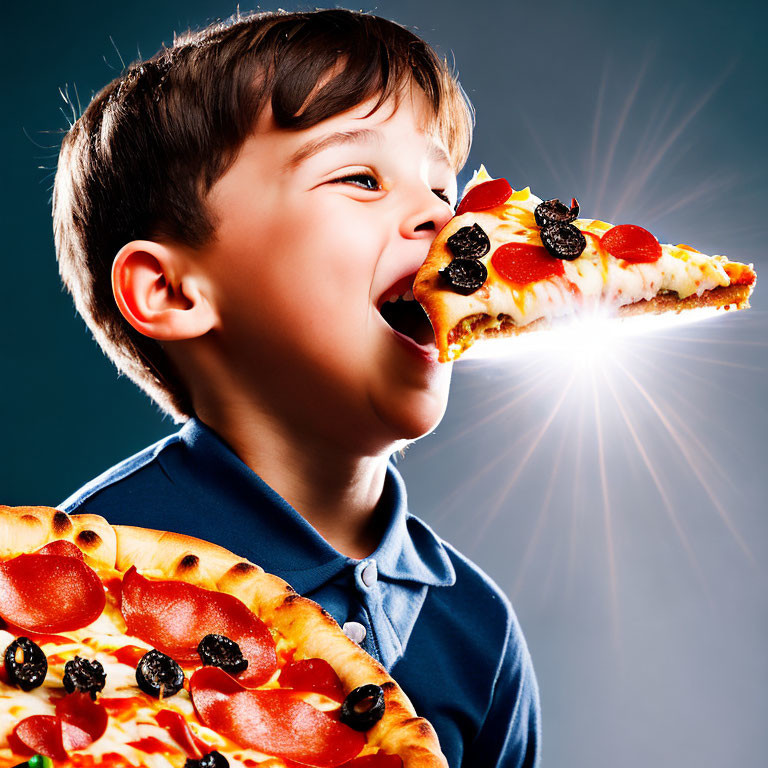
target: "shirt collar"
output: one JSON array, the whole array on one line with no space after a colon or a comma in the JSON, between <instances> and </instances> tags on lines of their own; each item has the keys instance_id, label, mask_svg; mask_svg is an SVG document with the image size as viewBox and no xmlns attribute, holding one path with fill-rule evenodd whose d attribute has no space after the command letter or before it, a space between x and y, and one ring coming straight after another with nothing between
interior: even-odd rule
<instances>
[{"instance_id":1,"label":"shirt collar","mask_svg":"<svg viewBox=\"0 0 768 768\"><path fill-rule=\"evenodd\" d=\"M231 530L241 529L243 546L236 548L238 552L270 572L279 572L300 594L311 592L333 578L344 569L361 563L337 551L288 503L245 464L215 432L194 417L177 433L184 450L180 460L166 459L164 468L174 482L176 476L188 493L205 502L207 507L221 525ZM375 560L380 578L394 582L411 582L431 586L449 586L455 583L455 572L441 540L427 525L408 512L406 490L402 479L391 460L388 464L379 513L386 515L388 520L383 537L376 550L366 560Z\"/></svg>"}]
</instances>

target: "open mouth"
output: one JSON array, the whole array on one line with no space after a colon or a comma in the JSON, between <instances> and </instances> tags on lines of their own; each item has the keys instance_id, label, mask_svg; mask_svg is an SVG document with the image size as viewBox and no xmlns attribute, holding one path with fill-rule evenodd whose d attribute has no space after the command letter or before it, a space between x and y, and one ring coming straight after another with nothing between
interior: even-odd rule
<instances>
[{"instance_id":1,"label":"open mouth","mask_svg":"<svg viewBox=\"0 0 768 768\"><path fill-rule=\"evenodd\" d=\"M435 344L435 338L432 326L423 308L414 298L412 289L415 273L398 281L380 297L377 306L381 315L391 328L397 332L411 339L421 346Z\"/></svg>"}]
</instances>

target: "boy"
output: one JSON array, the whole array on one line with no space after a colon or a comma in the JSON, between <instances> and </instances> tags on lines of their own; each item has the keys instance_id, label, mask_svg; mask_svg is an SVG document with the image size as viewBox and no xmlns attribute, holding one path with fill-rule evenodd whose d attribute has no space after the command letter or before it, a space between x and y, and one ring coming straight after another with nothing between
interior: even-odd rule
<instances>
[{"instance_id":1,"label":"boy","mask_svg":"<svg viewBox=\"0 0 768 768\"><path fill-rule=\"evenodd\" d=\"M183 426L181 430L104 473L60 505L67 511L103 514L109 521L184 532L223 545L280 576L327 609L350 636L381 661L436 730L451 768L537 765L540 741L538 691L527 647L510 604L490 579L407 511L403 482L388 459L394 451L435 428L446 407L451 366L436 363L433 334L422 312L380 312L387 298L406 293L436 233L451 216L456 199L456 175L470 151L471 113L458 84L428 45L395 23L341 9L304 13L266 13L233 20L179 40L148 61L134 65L97 95L63 141L54 191L54 228L61 275L98 342L115 363Z\"/></svg>"}]
</instances>

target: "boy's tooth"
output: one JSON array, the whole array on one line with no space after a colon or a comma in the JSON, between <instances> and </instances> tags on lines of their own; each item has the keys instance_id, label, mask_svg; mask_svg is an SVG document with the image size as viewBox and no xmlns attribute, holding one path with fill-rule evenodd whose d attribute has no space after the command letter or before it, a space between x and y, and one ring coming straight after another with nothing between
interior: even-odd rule
<instances>
[{"instance_id":1,"label":"boy's tooth","mask_svg":"<svg viewBox=\"0 0 768 768\"><path fill-rule=\"evenodd\" d=\"M402 296L403 300L408 301L413 301L414 297L412 289L410 289Z\"/></svg>"}]
</instances>

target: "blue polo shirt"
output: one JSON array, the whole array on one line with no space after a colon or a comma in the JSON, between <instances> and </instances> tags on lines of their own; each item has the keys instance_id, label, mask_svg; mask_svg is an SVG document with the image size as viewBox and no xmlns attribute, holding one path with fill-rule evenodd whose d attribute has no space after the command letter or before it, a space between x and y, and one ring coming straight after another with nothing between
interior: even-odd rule
<instances>
[{"instance_id":1,"label":"blue polo shirt","mask_svg":"<svg viewBox=\"0 0 768 768\"><path fill-rule=\"evenodd\" d=\"M120 463L78 490L59 506L68 513L97 513L113 524L129 524L184 533L219 544L284 578L300 593L319 603L358 640L366 651L379 660L404 689L418 713L432 722L451 768L529 767L539 765L540 731L539 694L530 656L513 608L496 583L407 510L404 482L390 461L382 497L376 511L387 524L379 547L363 561L340 554L293 508L236 456L217 434L197 419L190 419L181 430Z\"/></svg>"}]
</instances>

